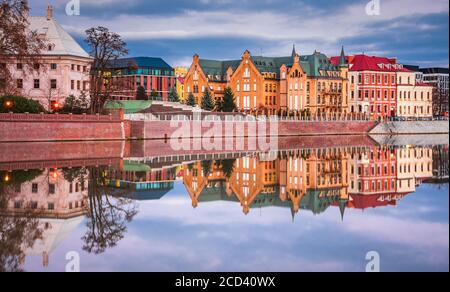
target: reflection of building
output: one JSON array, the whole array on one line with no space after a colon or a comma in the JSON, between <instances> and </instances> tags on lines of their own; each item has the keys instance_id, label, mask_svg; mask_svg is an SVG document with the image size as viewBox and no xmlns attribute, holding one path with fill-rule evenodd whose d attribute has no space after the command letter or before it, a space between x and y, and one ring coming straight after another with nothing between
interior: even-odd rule
<instances>
[{"instance_id":1,"label":"reflection of building","mask_svg":"<svg viewBox=\"0 0 450 292\"><path fill-rule=\"evenodd\" d=\"M271 206L280 207L289 207L294 215L303 209L311 210L316 214L324 211L330 206L338 207L343 217L346 208L362 209L396 205L399 200L416 191L415 187L432 177L432 150L427 148L404 148L375 147L348 149L339 148L325 149L310 149L291 152L287 155L281 154L271 161L264 161L258 155L236 159L230 174L225 171L231 167L224 167L223 162L197 162L186 168L183 180L195 208L200 202L221 201L239 202L245 215L249 213L251 209Z\"/></svg>"},{"instance_id":2,"label":"reflection of building","mask_svg":"<svg viewBox=\"0 0 450 292\"><path fill-rule=\"evenodd\" d=\"M29 17L30 30L36 31L39 36L48 40L46 46L42 51L39 57L39 63L34 64L32 69L28 65L14 59L8 62L8 69L11 73L11 82L0 79L0 94L4 90L8 93L16 93L37 100L49 110L48 106L56 102L63 103L66 97L73 95L77 97L84 93L89 97L89 77L90 67L92 59L68 33L57 23L53 17L53 9L50 5L47 10L47 15L42 17ZM2 88L1 84L6 85L7 82L12 88Z\"/></svg>"},{"instance_id":3,"label":"reflection of building","mask_svg":"<svg viewBox=\"0 0 450 292\"><path fill-rule=\"evenodd\" d=\"M167 168L163 167L158 168L158 166L153 167L149 165L126 160L120 170L113 170L108 171L107 177L109 181L109 185L121 191L114 192L115 195L120 195L128 197L135 200L156 200L161 198L171 190L173 189L174 183L177 179L177 171L176 167Z\"/></svg>"},{"instance_id":4,"label":"reflection of building","mask_svg":"<svg viewBox=\"0 0 450 292\"><path fill-rule=\"evenodd\" d=\"M44 267L48 266L50 255L54 249L70 235L80 224L84 219L86 212L86 202L88 194L88 187L87 174L80 175L72 181L68 181L64 176L65 172L61 170L54 170L46 169L38 176L28 181L21 183L15 183L8 188L6 192L12 196L7 205L6 210L1 210L2 215L24 218L29 218L38 222L38 229L42 231L42 236L38 239L30 246L23 245L22 249L25 255L42 256ZM13 173L9 175L11 181L17 181L21 179L12 177L15 175L26 177L28 172Z\"/></svg>"},{"instance_id":5,"label":"reflection of building","mask_svg":"<svg viewBox=\"0 0 450 292\"><path fill-rule=\"evenodd\" d=\"M448 145L444 145L446 146L437 146L433 148L433 179L439 182L447 181L448 183L449 177L449 152Z\"/></svg>"}]
</instances>

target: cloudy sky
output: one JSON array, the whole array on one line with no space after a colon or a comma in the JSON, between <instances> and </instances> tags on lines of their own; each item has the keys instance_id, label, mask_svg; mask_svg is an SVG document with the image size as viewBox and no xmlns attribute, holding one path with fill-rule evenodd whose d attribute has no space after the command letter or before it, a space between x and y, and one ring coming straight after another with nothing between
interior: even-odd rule
<instances>
[{"instance_id":1,"label":"cloudy sky","mask_svg":"<svg viewBox=\"0 0 450 292\"><path fill-rule=\"evenodd\" d=\"M369 16L366 12L366 6L370 0L110 0L80 0L80 16L67 16L66 5L71 0L51 0L45 1L29 0L32 8L32 15L45 15L46 3L51 3L55 9L55 17L78 41L83 42L84 31L89 27L103 25L121 34L127 42L132 56L159 56L164 58L172 65L189 65L193 54L198 53L202 58L233 59L239 58L247 48L254 54L272 56L289 55L295 42L300 54L309 54L316 50L332 55L339 54L341 45L346 47L347 53L359 53L376 54L399 58L399 62L424 66L449 66L449 9L448 0L372 0L380 3L380 15Z\"/></svg>"}]
</instances>

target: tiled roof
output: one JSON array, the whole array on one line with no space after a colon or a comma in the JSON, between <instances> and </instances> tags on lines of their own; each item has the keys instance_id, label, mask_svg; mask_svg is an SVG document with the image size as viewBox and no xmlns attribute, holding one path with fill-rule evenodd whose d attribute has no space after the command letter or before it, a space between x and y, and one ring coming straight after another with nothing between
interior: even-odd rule
<instances>
[{"instance_id":1,"label":"tiled roof","mask_svg":"<svg viewBox=\"0 0 450 292\"><path fill-rule=\"evenodd\" d=\"M356 55L352 56L346 56L347 62L350 66L350 71L365 71L388 72L413 72L403 67L403 65L397 64L396 59L391 59L383 57L363 55ZM341 57L339 56L330 58L333 64L339 64Z\"/></svg>"},{"instance_id":2,"label":"tiled roof","mask_svg":"<svg viewBox=\"0 0 450 292\"><path fill-rule=\"evenodd\" d=\"M307 75L313 77L329 77L327 76L321 75L320 71L338 71L339 67L333 64L327 56L316 51L314 54L310 55L300 56L300 65ZM213 76L215 81L225 81L226 77L226 71L231 67L233 71L237 69L241 62L241 60L232 60L224 61L200 59L199 63L204 72L208 76ZM279 77L280 69L283 64L290 68L294 62L293 56L281 57L250 56L257 69L262 73L275 73L278 79Z\"/></svg>"},{"instance_id":3,"label":"tiled roof","mask_svg":"<svg viewBox=\"0 0 450 292\"><path fill-rule=\"evenodd\" d=\"M86 58L90 57L88 53L60 26L53 18L49 20L45 17L29 17L29 29L45 36L49 43L54 46L51 51L45 50L42 55L68 55Z\"/></svg>"}]
</instances>

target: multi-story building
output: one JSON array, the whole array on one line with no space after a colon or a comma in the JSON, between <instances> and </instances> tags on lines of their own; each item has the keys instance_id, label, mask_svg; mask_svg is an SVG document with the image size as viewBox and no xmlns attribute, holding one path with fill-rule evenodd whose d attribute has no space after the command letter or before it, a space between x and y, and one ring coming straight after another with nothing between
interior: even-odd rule
<instances>
[{"instance_id":1,"label":"multi-story building","mask_svg":"<svg viewBox=\"0 0 450 292\"><path fill-rule=\"evenodd\" d=\"M396 149L397 163L397 193L412 193L416 191L416 186L433 177L433 152L431 148L407 147Z\"/></svg>"},{"instance_id":2,"label":"multi-story building","mask_svg":"<svg viewBox=\"0 0 450 292\"><path fill-rule=\"evenodd\" d=\"M31 64L26 64L16 58L12 57L2 58L0 63L7 62L0 66L8 66L12 81L8 82L0 80L0 93L16 94L25 96L31 98L40 102L46 109L51 110L51 105L61 105L68 96L72 95L77 97L83 94L89 98L89 84L90 79L89 75L92 58L81 47L58 23L53 16L53 9L50 5L47 9L47 15L43 17L29 17L29 31L36 31L39 36L46 41L46 47L39 56L34 57L37 63Z\"/></svg>"},{"instance_id":3,"label":"multi-story building","mask_svg":"<svg viewBox=\"0 0 450 292\"><path fill-rule=\"evenodd\" d=\"M419 70L423 73L423 82L427 84L432 85L435 89L433 100L433 110L435 115L448 115L449 109L449 68L423 68Z\"/></svg>"},{"instance_id":4,"label":"multi-story building","mask_svg":"<svg viewBox=\"0 0 450 292\"><path fill-rule=\"evenodd\" d=\"M355 55L346 57L349 67L349 101L348 105L350 113L364 113L369 115L373 118L383 118L396 116L397 106L397 72L411 72L405 68L394 59L363 55ZM341 63L342 56L331 58L334 64Z\"/></svg>"},{"instance_id":5,"label":"multi-story building","mask_svg":"<svg viewBox=\"0 0 450 292\"><path fill-rule=\"evenodd\" d=\"M185 102L187 98L185 95L184 82L188 69L185 67L180 66L175 68L176 86L177 93L180 100L181 101Z\"/></svg>"},{"instance_id":6,"label":"multi-story building","mask_svg":"<svg viewBox=\"0 0 450 292\"><path fill-rule=\"evenodd\" d=\"M151 96L155 91L160 100L167 101L169 94L176 85L176 79L174 69L161 58L145 57L137 57L135 58L125 58L111 61L108 65L110 73L108 84L113 99L118 100L135 100L137 93L139 87L144 87L147 96Z\"/></svg>"},{"instance_id":7,"label":"multi-story building","mask_svg":"<svg viewBox=\"0 0 450 292\"><path fill-rule=\"evenodd\" d=\"M413 71L405 72L397 72L397 108L396 112L398 117L415 118L433 118L433 109L432 111L433 103L433 87L417 80L417 73Z\"/></svg>"},{"instance_id":8,"label":"multi-story building","mask_svg":"<svg viewBox=\"0 0 450 292\"><path fill-rule=\"evenodd\" d=\"M218 61L214 60L202 60L197 54L193 58L193 63L190 68L185 79L185 95L193 94L199 104L204 93L208 89L217 101L222 99L225 87L230 87L234 92L237 106L240 111L251 112L262 112L273 114L303 111L308 110L311 114L334 113L343 113L347 111L347 84L348 66L344 64L333 65L328 57L318 52L305 56L299 56L294 48L291 56L283 57L274 57L252 56L248 50L244 52L241 60Z\"/></svg>"}]
</instances>

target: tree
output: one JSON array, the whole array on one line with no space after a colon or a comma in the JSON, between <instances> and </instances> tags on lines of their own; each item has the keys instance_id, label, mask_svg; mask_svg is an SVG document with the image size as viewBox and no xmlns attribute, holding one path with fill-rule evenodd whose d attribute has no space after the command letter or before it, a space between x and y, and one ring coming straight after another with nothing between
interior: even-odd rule
<instances>
[{"instance_id":1,"label":"tree","mask_svg":"<svg viewBox=\"0 0 450 292\"><path fill-rule=\"evenodd\" d=\"M210 91L207 89L206 89L202 97L202 101L201 106L202 109L208 111L212 111L215 107L214 101Z\"/></svg>"},{"instance_id":2,"label":"tree","mask_svg":"<svg viewBox=\"0 0 450 292\"><path fill-rule=\"evenodd\" d=\"M157 91L153 89L150 96L151 98L151 100L158 100L160 99L159 95Z\"/></svg>"},{"instance_id":3,"label":"tree","mask_svg":"<svg viewBox=\"0 0 450 292\"><path fill-rule=\"evenodd\" d=\"M90 253L99 254L104 252L109 248L115 247L119 241L123 239L127 229L127 223L131 222L137 213L137 206L128 198L111 195L111 190L108 186L107 179L103 174L106 169L92 168L88 171L90 176L89 185L89 191L87 208L87 212L88 221L87 225L88 229L86 233L82 238L84 242L83 250Z\"/></svg>"},{"instance_id":4,"label":"tree","mask_svg":"<svg viewBox=\"0 0 450 292\"><path fill-rule=\"evenodd\" d=\"M66 98L64 102L64 104L60 112L66 114L70 113L75 114L80 114L87 113L89 110L89 104L90 102L88 96L83 91L78 97L71 95Z\"/></svg>"},{"instance_id":5,"label":"tree","mask_svg":"<svg viewBox=\"0 0 450 292\"><path fill-rule=\"evenodd\" d=\"M47 44L47 40L38 34L38 32L29 29L29 21L28 14L30 9L27 1L23 0L2 0L0 4L0 64L5 64L0 67L0 94L18 94L16 86L11 74L10 69L6 64L11 63L11 59L18 63L23 63L23 70L33 71L35 63L39 63L41 53Z\"/></svg>"},{"instance_id":6,"label":"tree","mask_svg":"<svg viewBox=\"0 0 450 292\"><path fill-rule=\"evenodd\" d=\"M189 106L195 107L196 106L196 102L195 97L191 92L188 97L187 104Z\"/></svg>"},{"instance_id":7,"label":"tree","mask_svg":"<svg viewBox=\"0 0 450 292\"><path fill-rule=\"evenodd\" d=\"M180 102L180 99L177 91L176 88L172 88L172 89L169 95L169 101L176 102Z\"/></svg>"},{"instance_id":8,"label":"tree","mask_svg":"<svg viewBox=\"0 0 450 292\"><path fill-rule=\"evenodd\" d=\"M0 96L0 113L6 113L10 112L17 113L31 113L36 114L41 113L46 111L42 105L37 101L20 96Z\"/></svg>"},{"instance_id":9,"label":"tree","mask_svg":"<svg viewBox=\"0 0 450 292\"><path fill-rule=\"evenodd\" d=\"M231 88L232 87L227 87L224 92L224 96L223 101L221 105L223 113L224 112L233 112L237 110L237 107L235 101L234 94Z\"/></svg>"},{"instance_id":10,"label":"tree","mask_svg":"<svg viewBox=\"0 0 450 292\"><path fill-rule=\"evenodd\" d=\"M148 96L147 96L145 88L143 86L139 86L137 89L136 98L136 100L148 100Z\"/></svg>"},{"instance_id":11,"label":"tree","mask_svg":"<svg viewBox=\"0 0 450 292\"><path fill-rule=\"evenodd\" d=\"M111 62L119 58L127 55L128 51L124 42L119 34L111 32L107 28L99 26L100 27L92 28L86 30L86 42L90 47L90 54L93 58L91 90L91 112L98 113L102 110L105 102L110 99L112 84L110 81L112 74L111 69L109 69Z\"/></svg>"}]
</instances>

